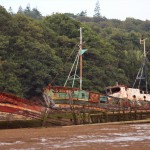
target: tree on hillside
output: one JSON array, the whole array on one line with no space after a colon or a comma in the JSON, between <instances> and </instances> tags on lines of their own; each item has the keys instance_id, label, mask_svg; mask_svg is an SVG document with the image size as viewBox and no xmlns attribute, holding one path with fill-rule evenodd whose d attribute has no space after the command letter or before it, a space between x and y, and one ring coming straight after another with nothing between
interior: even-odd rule
<instances>
[{"instance_id":1,"label":"tree on hillside","mask_svg":"<svg viewBox=\"0 0 150 150\"><path fill-rule=\"evenodd\" d=\"M31 9L30 10L30 5L29 3L26 7L26 9L24 11L25 15L26 14L30 13Z\"/></svg>"},{"instance_id":2,"label":"tree on hillside","mask_svg":"<svg viewBox=\"0 0 150 150\"><path fill-rule=\"evenodd\" d=\"M41 13L39 12L37 8L33 8L32 10L31 17L35 19L41 19L42 17Z\"/></svg>"},{"instance_id":3,"label":"tree on hillside","mask_svg":"<svg viewBox=\"0 0 150 150\"><path fill-rule=\"evenodd\" d=\"M94 16L92 17L100 17L101 16L100 11L100 5L99 1L97 1L95 7L94 12Z\"/></svg>"},{"instance_id":4,"label":"tree on hillside","mask_svg":"<svg viewBox=\"0 0 150 150\"><path fill-rule=\"evenodd\" d=\"M13 14L13 12L12 7L9 7L8 11L12 16Z\"/></svg>"},{"instance_id":5,"label":"tree on hillside","mask_svg":"<svg viewBox=\"0 0 150 150\"><path fill-rule=\"evenodd\" d=\"M32 18L37 19L42 19L42 15L38 9L37 8L33 8L31 11L30 4L27 5L25 10L24 11L20 5L17 13L18 14L23 14Z\"/></svg>"},{"instance_id":6,"label":"tree on hillside","mask_svg":"<svg viewBox=\"0 0 150 150\"><path fill-rule=\"evenodd\" d=\"M87 15L87 11L82 11L78 14L77 15L77 16L86 17Z\"/></svg>"},{"instance_id":7,"label":"tree on hillside","mask_svg":"<svg viewBox=\"0 0 150 150\"><path fill-rule=\"evenodd\" d=\"M18 13L23 13L23 9L22 6L19 6L19 8L17 12Z\"/></svg>"},{"instance_id":8,"label":"tree on hillside","mask_svg":"<svg viewBox=\"0 0 150 150\"><path fill-rule=\"evenodd\" d=\"M72 13L65 13L63 14L71 18L76 18L78 16Z\"/></svg>"},{"instance_id":9,"label":"tree on hillside","mask_svg":"<svg viewBox=\"0 0 150 150\"><path fill-rule=\"evenodd\" d=\"M0 36L5 35L9 35L11 29L11 25L12 17L10 13L8 13L4 7L0 5ZM0 46L2 42L1 41L0 39ZM5 38L0 38L3 39Z\"/></svg>"}]
</instances>

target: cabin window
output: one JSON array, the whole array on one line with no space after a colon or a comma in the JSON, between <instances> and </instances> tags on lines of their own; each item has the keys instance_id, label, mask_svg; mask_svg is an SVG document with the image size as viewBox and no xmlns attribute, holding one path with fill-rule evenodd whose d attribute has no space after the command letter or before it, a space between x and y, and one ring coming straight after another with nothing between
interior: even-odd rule
<instances>
[{"instance_id":1,"label":"cabin window","mask_svg":"<svg viewBox=\"0 0 150 150\"><path fill-rule=\"evenodd\" d=\"M115 87L117 88L112 88L111 90L113 95L114 92L115 93L119 92L121 90L120 87Z\"/></svg>"}]
</instances>

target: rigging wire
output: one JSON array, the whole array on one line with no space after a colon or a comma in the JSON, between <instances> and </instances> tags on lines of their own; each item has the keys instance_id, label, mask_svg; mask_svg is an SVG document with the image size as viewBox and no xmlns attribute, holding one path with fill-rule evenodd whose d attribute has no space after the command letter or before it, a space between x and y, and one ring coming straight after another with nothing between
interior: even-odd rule
<instances>
[{"instance_id":1,"label":"rigging wire","mask_svg":"<svg viewBox=\"0 0 150 150\"><path fill-rule=\"evenodd\" d=\"M63 71L70 58L74 52L78 44L76 44L70 55L67 57L67 59L62 67L63 69ZM53 82L54 84L54 82L58 76L59 75L58 71L55 76L50 83L50 86Z\"/></svg>"}]
</instances>

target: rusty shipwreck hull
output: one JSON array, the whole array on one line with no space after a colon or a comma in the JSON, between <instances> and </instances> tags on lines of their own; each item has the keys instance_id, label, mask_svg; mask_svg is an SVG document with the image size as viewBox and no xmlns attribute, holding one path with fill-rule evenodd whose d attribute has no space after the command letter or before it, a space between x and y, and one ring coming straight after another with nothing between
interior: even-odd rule
<instances>
[{"instance_id":1,"label":"rusty shipwreck hull","mask_svg":"<svg viewBox=\"0 0 150 150\"><path fill-rule=\"evenodd\" d=\"M1 92L0 95L0 112L4 112L9 113L17 114L32 118L41 118L42 115L46 108L36 103L26 99L18 97L18 96L12 94L6 93Z\"/></svg>"}]
</instances>

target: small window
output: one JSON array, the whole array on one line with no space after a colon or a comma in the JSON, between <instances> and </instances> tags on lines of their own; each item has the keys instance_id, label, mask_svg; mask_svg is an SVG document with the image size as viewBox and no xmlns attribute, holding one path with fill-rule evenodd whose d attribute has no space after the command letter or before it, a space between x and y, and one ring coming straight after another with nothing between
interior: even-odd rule
<instances>
[{"instance_id":1,"label":"small window","mask_svg":"<svg viewBox=\"0 0 150 150\"><path fill-rule=\"evenodd\" d=\"M140 90L140 94L144 94L145 92Z\"/></svg>"},{"instance_id":2,"label":"small window","mask_svg":"<svg viewBox=\"0 0 150 150\"><path fill-rule=\"evenodd\" d=\"M83 93L81 93L82 98L85 98L85 94Z\"/></svg>"},{"instance_id":3,"label":"small window","mask_svg":"<svg viewBox=\"0 0 150 150\"><path fill-rule=\"evenodd\" d=\"M134 100L136 97L136 95L133 95Z\"/></svg>"},{"instance_id":4,"label":"small window","mask_svg":"<svg viewBox=\"0 0 150 150\"><path fill-rule=\"evenodd\" d=\"M120 87L115 87L117 88L112 88L111 90L113 95L114 92L115 93L116 93L120 91Z\"/></svg>"}]
</instances>

